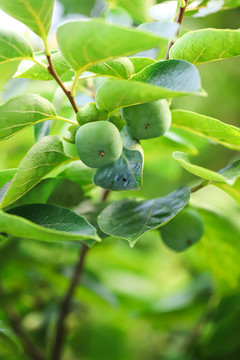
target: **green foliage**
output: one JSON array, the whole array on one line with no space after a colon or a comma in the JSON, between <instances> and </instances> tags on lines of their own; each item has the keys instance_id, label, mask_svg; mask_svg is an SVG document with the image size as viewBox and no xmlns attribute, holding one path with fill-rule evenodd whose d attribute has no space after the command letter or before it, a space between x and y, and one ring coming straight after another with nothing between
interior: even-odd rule
<instances>
[{"instance_id":1,"label":"green foliage","mask_svg":"<svg viewBox=\"0 0 240 360\"><path fill-rule=\"evenodd\" d=\"M47 100L35 94L31 94L27 95L22 95L11 99L4 104L0 108L0 140L6 139L12 136L17 132L25 128L46 120L56 119L56 112L52 104Z\"/></svg>"},{"instance_id":2,"label":"green foliage","mask_svg":"<svg viewBox=\"0 0 240 360\"><path fill-rule=\"evenodd\" d=\"M196 31L189 32L181 37L172 47L170 51L170 59L179 59L186 60L194 64L197 64L211 61L220 60L240 55L240 30L231 30L209 29L204 29Z\"/></svg>"},{"instance_id":3,"label":"green foliage","mask_svg":"<svg viewBox=\"0 0 240 360\"><path fill-rule=\"evenodd\" d=\"M123 80L107 80L98 90L96 96L96 101L99 108L104 109L110 112L124 107L152 101L164 98L171 98L189 95L191 94L202 95L201 88L200 79L198 71L193 65L185 61L177 60L166 61L160 61L148 66L130 79L129 81ZM178 82L174 81L178 77ZM166 73L167 71L167 75L161 76Z\"/></svg>"},{"instance_id":4,"label":"green foliage","mask_svg":"<svg viewBox=\"0 0 240 360\"><path fill-rule=\"evenodd\" d=\"M38 35L44 40L45 40L47 36L50 29L54 0L13 0L10 2L7 0L1 0L0 5L1 9L13 17L22 22L30 28L34 32Z\"/></svg>"},{"instance_id":5,"label":"green foliage","mask_svg":"<svg viewBox=\"0 0 240 360\"><path fill-rule=\"evenodd\" d=\"M151 360L160 358L166 360L236 360L239 356L239 322L240 274L239 270L240 134L238 125L239 105L239 47L238 0L189 0L185 10L185 1L125 0L60 0L54 16L53 31L49 35L54 1L22 0L0 0L0 9L28 26L23 35L17 30L0 29L0 177L0 252L1 274L0 297L0 358L6 360L46 359L65 360L84 359ZM208 100L201 84L208 90ZM219 59L227 61L208 63Z\"/></svg>"},{"instance_id":6,"label":"green foliage","mask_svg":"<svg viewBox=\"0 0 240 360\"><path fill-rule=\"evenodd\" d=\"M188 203L190 196L190 191L188 187L183 187L164 197L145 201L139 201L131 199L125 199L107 206L100 214L98 220L99 225L102 231L110 235L122 238L128 240L132 248L134 246L140 236L147 232L160 227L176 216Z\"/></svg>"},{"instance_id":7,"label":"green foliage","mask_svg":"<svg viewBox=\"0 0 240 360\"><path fill-rule=\"evenodd\" d=\"M232 126L210 117L188 111L180 110L172 110L172 126L183 129L213 141L233 150L240 150L240 131L238 127Z\"/></svg>"},{"instance_id":8,"label":"green foliage","mask_svg":"<svg viewBox=\"0 0 240 360\"><path fill-rule=\"evenodd\" d=\"M17 33L11 31L7 31L1 28L0 33L0 64L5 63L10 61L27 59L31 60L33 57L33 51L31 46L26 39Z\"/></svg>"},{"instance_id":9,"label":"green foliage","mask_svg":"<svg viewBox=\"0 0 240 360\"><path fill-rule=\"evenodd\" d=\"M130 55L135 53L158 45L159 37L146 33L129 28L125 28L120 26L108 24L101 20L93 19L94 20L82 21L74 21L66 23L58 28L57 34L57 38L60 50L75 72L86 70L91 66L101 62L122 56ZM70 33L72 37L68 37ZM79 52L79 48L83 49Z\"/></svg>"},{"instance_id":10,"label":"green foliage","mask_svg":"<svg viewBox=\"0 0 240 360\"><path fill-rule=\"evenodd\" d=\"M41 179L58 166L65 162L71 160L63 151L63 145L61 140L56 136L47 136L35 144L29 151L21 162L10 186L3 198L1 203L1 207L3 208L9 205L18 199L25 194L41 180Z\"/></svg>"},{"instance_id":11,"label":"green foliage","mask_svg":"<svg viewBox=\"0 0 240 360\"><path fill-rule=\"evenodd\" d=\"M86 220L70 210L53 205L41 204L35 204L33 205L26 205L12 209L9 213L0 212L0 225L2 231L9 235L43 241L79 241L89 239L100 241L96 233L96 229L91 225Z\"/></svg>"}]
</instances>

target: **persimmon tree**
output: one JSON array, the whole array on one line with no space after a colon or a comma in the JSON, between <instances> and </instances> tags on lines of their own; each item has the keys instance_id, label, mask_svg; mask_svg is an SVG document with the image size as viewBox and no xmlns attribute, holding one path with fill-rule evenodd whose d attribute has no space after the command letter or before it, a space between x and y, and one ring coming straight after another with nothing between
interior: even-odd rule
<instances>
[{"instance_id":1,"label":"persimmon tree","mask_svg":"<svg viewBox=\"0 0 240 360\"><path fill-rule=\"evenodd\" d=\"M181 28L184 16L195 16L199 12L214 12L208 5L212 1L202 1L199 6L191 5L192 1L183 0L173 1L163 19L165 2L151 7L148 15L146 1L132 1L133 11L125 1L107 2L101 18L75 19L59 25L56 31L57 46L52 48L48 39L51 23L54 0L0 0L0 9L23 23L42 39L42 50L36 53L28 39L13 30L0 29L0 66L9 66L6 71L10 80L19 66L15 77L43 81L55 80L58 86L55 98L61 90L69 104L67 110L37 94L23 93L4 102L0 107L0 140L4 141L31 126L34 130L35 143L22 159L17 169L8 169L0 171L0 240L3 248L9 242L21 238L47 242L58 242L79 243L79 257L67 290L60 303L51 343L42 348L30 338L22 325L18 314L6 301L3 306L10 323L30 358L39 360L50 359L57 360L61 358L66 334L65 321L71 310L72 300L83 271L85 258L93 246L101 246L101 241L111 236L127 240L132 248L145 233L158 229L164 243L175 251L183 251L209 235L204 223L204 210L190 202L192 194L209 185L220 187L240 204L240 159L216 171L191 163L188 152L176 151L171 155L185 170L199 178L194 186L188 183L163 197L139 199L131 196L115 201L111 201L111 193L122 191L139 191L143 185L144 152L141 145L141 139L151 142L152 138L166 139L169 133L179 129L189 135L194 134L236 152L240 150L240 129L209 116L181 109L170 109L174 99L187 96L206 97L208 90L202 88L198 64L240 56L240 30L206 28L194 31L187 31ZM63 136L49 134L51 123L64 122L69 125ZM229 0L215 6L217 11L236 6L236 1ZM78 100L79 93L84 93L93 99L81 107ZM155 48L155 58L136 54ZM77 150L72 155L65 149L68 145ZM1 296L5 297L6 289L1 285ZM81 213L75 210L77 204L82 204ZM134 22L128 23L132 15Z\"/></svg>"}]
</instances>

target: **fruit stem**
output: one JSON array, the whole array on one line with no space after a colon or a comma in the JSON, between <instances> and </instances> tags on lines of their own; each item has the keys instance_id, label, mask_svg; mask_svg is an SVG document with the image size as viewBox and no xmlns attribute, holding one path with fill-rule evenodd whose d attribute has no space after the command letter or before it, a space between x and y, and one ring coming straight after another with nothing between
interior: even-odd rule
<instances>
[{"instance_id":1,"label":"fruit stem","mask_svg":"<svg viewBox=\"0 0 240 360\"><path fill-rule=\"evenodd\" d=\"M176 38L178 38L180 31L183 20L183 19L185 12L187 6L188 0L181 0L180 3L176 20L176 24L177 23L179 24L179 28L177 34L176 33ZM167 61L169 58L169 53L171 48L174 43L172 40L170 40L168 46L167 52L165 58ZM183 3L185 4L184 7L182 7Z\"/></svg>"}]
</instances>

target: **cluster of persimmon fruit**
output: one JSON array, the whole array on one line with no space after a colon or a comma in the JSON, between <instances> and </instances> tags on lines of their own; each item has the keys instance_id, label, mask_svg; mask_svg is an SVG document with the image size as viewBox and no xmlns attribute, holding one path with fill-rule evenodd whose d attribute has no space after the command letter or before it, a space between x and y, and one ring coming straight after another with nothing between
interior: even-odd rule
<instances>
[{"instance_id":1,"label":"cluster of persimmon fruit","mask_svg":"<svg viewBox=\"0 0 240 360\"><path fill-rule=\"evenodd\" d=\"M108 117L108 112L97 108L95 103L89 103L85 107L81 108L77 114L77 120L80 125L75 133L75 144L79 157L84 164L92 168L99 168L113 163L118 160L122 153L123 145L120 131L124 124L131 137L136 140L156 138L162 136L169 130L171 123L171 112L166 98L154 101L127 107L121 109L121 116L112 116ZM161 229L161 236L163 241L167 246L176 251L183 251L200 240L204 232L204 223L199 213L191 207L187 206L173 219Z\"/></svg>"}]
</instances>

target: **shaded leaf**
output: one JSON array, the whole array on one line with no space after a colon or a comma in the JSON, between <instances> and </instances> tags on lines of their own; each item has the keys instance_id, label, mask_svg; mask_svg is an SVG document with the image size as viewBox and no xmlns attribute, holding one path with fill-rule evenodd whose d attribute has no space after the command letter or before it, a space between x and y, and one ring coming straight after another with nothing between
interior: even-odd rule
<instances>
[{"instance_id":1,"label":"shaded leaf","mask_svg":"<svg viewBox=\"0 0 240 360\"><path fill-rule=\"evenodd\" d=\"M5 213L0 210L0 229L1 231L13 236L37 240L44 241L77 241L91 239L99 241L95 228L89 224L87 220L68 209L57 206L42 204L37 204L33 205L25 205L11 210L10 213Z\"/></svg>"},{"instance_id":2,"label":"shaded leaf","mask_svg":"<svg viewBox=\"0 0 240 360\"><path fill-rule=\"evenodd\" d=\"M21 35L15 32L1 28L0 31L0 63L5 63L10 61L26 59L31 60L33 57L33 51L31 46L29 42Z\"/></svg>"},{"instance_id":3,"label":"shaded leaf","mask_svg":"<svg viewBox=\"0 0 240 360\"><path fill-rule=\"evenodd\" d=\"M206 116L189 111L181 110L172 110L172 126L183 129L220 144L224 146L233 150L240 150L240 129L231 125L226 124L216 119Z\"/></svg>"},{"instance_id":4,"label":"shaded leaf","mask_svg":"<svg viewBox=\"0 0 240 360\"><path fill-rule=\"evenodd\" d=\"M94 65L101 62L122 56L130 55L140 51L148 49L158 45L159 37L155 35L136 30L136 29L106 23L105 21L98 19L88 19L90 20L76 21L72 21L64 24L59 27L57 33L57 38L60 50L73 69L77 72L85 70ZM68 37L70 33L72 37Z\"/></svg>"},{"instance_id":5,"label":"shaded leaf","mask_svg":"<svg viewBox=\"0 0 240 360\"><path fill-rule=\"evenodd\" d=\"M202 29L192 32L188 32L175 42L170 51L170 59L181 59L186 60L192 63L196 64L228 58L238 56L240 55L240 30L216 29Z\"/></svg>"},{"instance_id":6,"label":"shaded leaf","mask_svg":"<svg viewBox=\"0 0 240 360\"><path fill-rule=\"evenodd\" d=\"M68 179L75 182L81 186L85 186L92 185L92 178L95 171L95 169L91 168L88 167L79 160L77 160L65 165L64 168L58 173L58 177Z\"/></svg>"},{"instance_id":7,"label":"shaded leaf","mask_svg":"<svg viewBox=\"0 0 240 360\"><path fill-rule=\"evenodd\" d=\"M3 90L5 85L12 77L16 72L20 62L20 60L16 60L14 61L3 63L0 64L0 91L2 91Z\"/></svg>"},{"instance_id":8,"label":"shaded leaf","mask_svg":"<svg viewBox=\"0 0 240 360\"><path fill-rule=\"evenodd\" d=\"M201 88L200 77L197 69L191 64L185 61L177 60L169 60L165 61L159 61L147 67L127 81L123 80L112 79L105 82L103 84L98 90L96 96L96 101L99 108L104 109L110 112L117 109L127 106L153 101L164 98L172 98L191 94L204 95L201 92Z\"/></svg>"},{"instance_id":9,"label":"shaded leaf","mask_svg":"<svg viewBox=\"0 0 240 360\"><path fill-rule=\"evenodd\" d=\"M237 287L239 283L240 270L239 266L240 246L239 238L240 240L240 231L239 224L234 223L231 218L216 212L213 210L199 208L198 210L203 218L205 226L205 232L200 243L195 246L194 250L198 259L198 263L201 264L202 268L210 270L221 285L222 288L228 289Z\"/></svg>"},{"instance_id":10,"label":"shaded leaf","mask_svg":"<svg viewBox=\"0 0 240 360\"><path fill-rule=\"evenodd\" d=\"M188 203L190 196L190 189L187 187L183 187L162 198L158 198L150 200L142 201L134 199L126 199L115 202L104 209L100 214L98 218L98 223L102 231L107 234L125 239L129 241L131 247L133 247L140 236L149 231L156 229L165 224L177 215Z\"/></svg>"},{"instance_id":11,"label":"shaded leaf","mask_svg":"<svg viewBox=\"0 0 240 360\"><path fill-rule=\"evenodd\" d=\"M12 136L17 132L23 129L33 125L39 122L57 118L56 112L52 104L47 100L35 94L27 94L12 98L0 107L0 140L8 138Z\"/></svg>"},{"instance_id":12,"label":"shaded leaf","mask_svg":"<svg viewBox=\"0 0 240 360\"><path fill-rule=\"evenodd\" d=\"M0 8L11 16L18 20L22 22L43 39L47 39L46 38L50 29L54 2L54 0L10 0L12 1L5 0L1 0L0 4Z\"/></svg>"},{"instance_id":13,"label":"shaded leaf","mask_svg":"<svg viewBox=\"0 0 240 360\"><path fill-rule=\"evenodd\" d=\"M83 192L79 185L74 182L67 179L59 178L53 178L49 177L51 178L44 179L13 204L11 206L17 207L28 204L45 203L67 207L71 208L78 205L83 198Z\"/></svg>"},{"instance_id":14,"label":"shaded leaf","mask_svg":"<svg viewBox=\"0 0 240 360\"><path fill-rule=\"evenodd\" d=\"M65 154L64 155L62 141L56 136L47 136L42 139L33 146L26 155L21 162L10 186L7 192L4 196L1 203L1 207L5 207L17 200L26 193L38 183L42 180L41 179L49 173L58 166L65 162L69 161L72 159Z\"/></svg>"}]
</instances>

